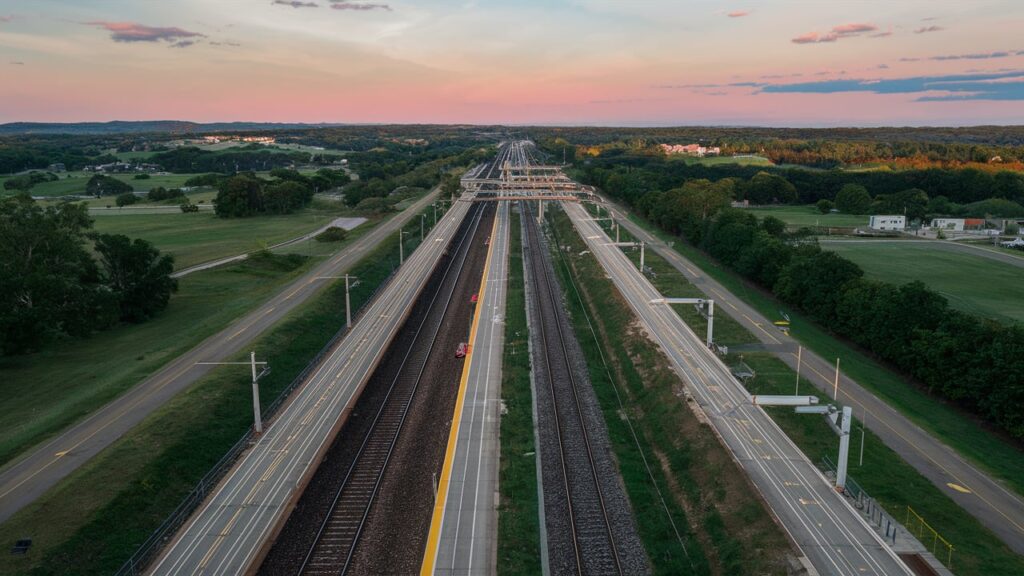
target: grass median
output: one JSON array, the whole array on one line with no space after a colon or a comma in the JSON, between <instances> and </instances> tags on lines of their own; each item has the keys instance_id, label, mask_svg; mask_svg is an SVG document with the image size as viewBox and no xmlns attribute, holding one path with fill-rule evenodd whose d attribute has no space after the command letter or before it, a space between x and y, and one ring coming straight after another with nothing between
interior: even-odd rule
<instances>
[{"instance_id":1,"label":"grass median","mask_svg":"<svg viewBox=\"0 0 1024 576\"><path fill-rule=\"evenodd\" d=\"M656 574L784 574L789 542L711 428L686 404L682 383L661 351L644 333L635 316L563 213L552 209L551 221L557 234L557 245L567 246L567 252L554 254L577 336L587 359L591 380L604 413L615 455L634 511L640 535Z\"/></svg>"},{"instance_id":2,"label":"grass median","mask_svg":"<svg viewBox=\"0 0 1024 576\"><path fill-rule=\"evenodd\" d=\"M525 293L520 214L514 208L511 212L507 295L505 317L505 346L502 362L502 401L504 410L500 422L500 452L497 567L500 575L541 574L538 480L535 455L533 409L525 300Z\"/></svg>"},{"instance_id":3,"label":"grass median","mask_svg":"<svg viewBox=\"0 0 1024 576\"><path fill-rule=\"evenodd\" d=\"M0 543L27 537L33 539L33 548L24 556L0 555L0 574L98 574L115 572L164 520L196 483L252 425L249 371L236 366L218 368L148 417L145 421L0 526ZM251 347L274 368L261 382L261 402L266 407L294 379L345 321L344 283L337 280L253 342ZM349 271L360 279L351 292L353 309L359 309L398 265L398 233L390 236ZM419 238L410 235L405 244L408 253L415 248ZM241 354L232 360L245 360L249 355ZM273 262L290 257L270 256Z\"/></svg>"}]
</instances>

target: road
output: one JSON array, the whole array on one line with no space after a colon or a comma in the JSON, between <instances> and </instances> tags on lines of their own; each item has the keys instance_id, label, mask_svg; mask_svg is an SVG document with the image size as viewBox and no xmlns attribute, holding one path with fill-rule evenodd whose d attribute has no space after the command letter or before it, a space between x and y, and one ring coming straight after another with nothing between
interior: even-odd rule
<instances>
[{"instance_id":1,"label":"road","mask_svg":"<svg viewBox=\"0 0 1024 576\"><path fill-rule=\"evenodd\" d=\"M729 370L688 327L669 305L650 303L661 296L618 247L608 245L611 241L579 204L562 203L578 231L643 324L648 333L661 347L707 416L712 426L746 472L792 539L820 574L865 574L886 575L909 574L908 570L889 548L760 407L752 404L749 396Z\"/></svg>"},{"instance_id":2,"label":"road","mask_svg":"<svg viewBox=\"0 0 1024 576\"><path fill-rule=\"evenodd\" d=\"M461 384L450 439L440 483L441 491L435 507L422 571L423 575L485 575L496 573L497 520L500 402L509 241L509 202L499 202L478 302L470 353Z\"/></svg>"},{"instance_id":3,"label":"road","mask_svg":"<svg viewBox=\"0 0 1024 576\"><path fill-rule=\"evenodd\" d=\"M830 244L861 243L868 243L905 244L909 243L922 244L927 244L937 250L943 250L951 252L964 253L974 256L991 259L1002 263L1024 268L1024 257L1002 252L992 247L985 247L943 240L847 240L827 239L821 238L818 243L826 246Z\"/></svg>"},{"instance_id":4,"label":"road","mask_svg":"<svg viewBox=\"0 0 1024 576\"><path fill-rule=\"evenodd\" d=\"M840 403L854 408L854 416L858 418L887 445L950 498L989 529L1018 554L1024 554L1024 501L987 474L846 375L841 375L839 389ZM699 268L625 216L626 211L615 207L615 221L665 259L699 289L716 302L716 310L723 311L742 325L791 368L796 369L798 341L775 329L772 322L709 276L700 272ZM801 373L820 390L831 396L834 382L834 360L827 360L805 348L802 352Z\"/></svg>"},{"instance_id":5,"label":"road","mask_svg":"<svg viewBox=\"0 0 1024 576\"><path fill-rule=\"evenodd\" d=\"M420 292L469 208L470 202L456 202L424 243L405 262L362 318L311 375L256 444L225 478L204 505L183 528L152 570L153 574L242 574L251 568L276 527L281 523L339 429L363 385L368 380L395 333L400 329Z\"/></svg>"},{"instance_id":6,"label":"road","mask_svg":"<svg viewBox=\"0 0 1024 576\"><path fill-rule=\"evenodd\" d=\"M435 199L438 193L436 189L401 213L382 223L352 244L288 285L278 294L254 310L169 363L128 391L60 434L5 466L0 473L0 522L4 521L115 441L167 401L209 372L214 367L195 363L225 361L246 348L255 338L325 286L324 277L335 276L349 269L376 247L379 242L396 231Z\"/></svg>"}]
</instances>

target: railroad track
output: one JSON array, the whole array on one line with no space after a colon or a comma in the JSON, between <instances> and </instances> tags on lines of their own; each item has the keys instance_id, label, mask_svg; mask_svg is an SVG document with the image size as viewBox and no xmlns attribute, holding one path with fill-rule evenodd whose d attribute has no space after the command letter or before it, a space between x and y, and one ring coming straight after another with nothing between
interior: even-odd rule
<instances>
[{"instance_id":1,"label":"railroad track","mask_svg":"<svg viewBox=\"0 0 1024 576\"><path fill-rule=\"evenodd\" d=\"M563 337L561 300L556 281L551 276L539 238L538 227L528 203L522 202L527 220L528 245L534 252L530 260L533 281L537 283L538 303L541 319L539 332L542 354L553 405L552 416L556 429L562 481L568 503L568 516L573 552L572 572L579 574L622 574L623 570L599 477L570 356Z\"/></svg>"},{"instance_id":2,"label":"railroad track","mask_svg":"<svg viewBox=\"0 0 1024 576\"><path fill-rule=\"evenodd\" d=\"M471 218L471 222L460 234L454 256L446 268L438 289L431 299L429 310L417 327L413 341L402 358L401 365L390 385L384 399L345 476L318 531L313 543L297 572L305 575L344 575L352 562L356 547L414 397L443 319L452 301L455 286L484 211L478 208ZM418 345L423 337L425 345Z\"/></svg>"}]
</instances>

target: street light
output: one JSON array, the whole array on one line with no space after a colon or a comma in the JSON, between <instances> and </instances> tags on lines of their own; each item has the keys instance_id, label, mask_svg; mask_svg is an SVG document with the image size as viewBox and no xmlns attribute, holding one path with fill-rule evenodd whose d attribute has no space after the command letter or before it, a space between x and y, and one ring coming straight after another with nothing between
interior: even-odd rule
<instances>
[{"instance_id":1,"label":"street light","mask_svg":"<svg viewBox=\"0 0 1024 576\"><path fill-rule=\"evenodd\" d=\"M404 230L400 230L400 267L404 262L404 235L408 234L410 233Z\"/></svg>"},{"instance_id":2,"label":"street light","mask_svg":"<svg viewBox=\"0 0 1024 576\"><path fill-rule=\"evenodd\" d=\"M357 277L347 274L340 276L320 276L316 279L338 279L345 278L345 293L346 315L346 328L351 329L350 287L349 280L357 280L357 281L350 285L352 288L356 287L359 283Z\"/></svg>"},{"instance_id":3,"label":"street light","mask_svg":"<svg viewBox=\"0 0 1024 576\"><path fill-rule=\"evenodd\" d=\"M262 423L259 396L258 380L271 372L267 362L257 362L255 359L255 351L251 351L249 362L197 362L196 365L251 365L254 420L254 429L257 434L261 434L263 430ZM257 364L263 366L262 371L257 374L256 368Z\"/></svg>"}]
</instances>

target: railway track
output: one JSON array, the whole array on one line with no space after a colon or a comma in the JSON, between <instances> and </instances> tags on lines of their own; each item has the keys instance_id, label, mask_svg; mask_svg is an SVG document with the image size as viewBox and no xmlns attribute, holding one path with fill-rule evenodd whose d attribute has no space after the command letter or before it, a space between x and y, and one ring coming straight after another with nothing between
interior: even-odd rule
<instances>
[{"instance_id":1,"label":"railway track","mask_svg":"<svg viewBox=\"0 0 1024 576\"><path fill-rule=\"evenodd\" d=\"M380 406L337 492L309 550L297 572L308 575L332 575L345 574L350 566L363 529L416 393L445 315L452 301L456 284L468 254L471 243L484 211L478 209L471 217L471 222L460 234L454 249L455 255L447 265L438 290L431 299L429 310L416 328L413 343L407 348L395 377L391 382Z\"/></svg>"},{"instance_id":2,"label":"railway track","mask_svg":"<svg viewBox=\"0 0 1024 576\"><path fill-rule=\"evenodd\" d=\"M564 314L557 282L552 276L544 256L537 225L528 203L524 203L528 245L533 252L530 261L533 282L537 283L538 305L540 309L539 342L553 405L552 418L555 424L562 482L567 500L568 522L572 547L571 556L565 564L567 572L578 574L623 574L623 568L603 492L577 383L572 359L567 349L563 332Z\"/></svg>"}]
</instances>

